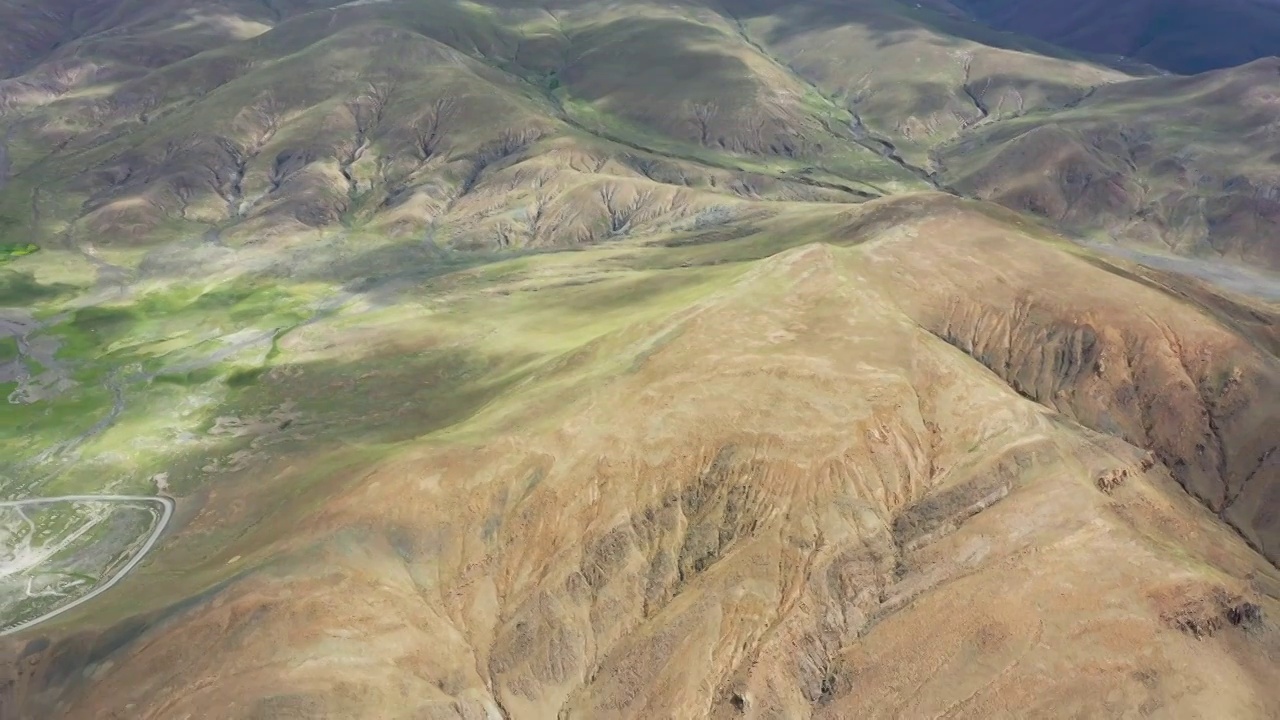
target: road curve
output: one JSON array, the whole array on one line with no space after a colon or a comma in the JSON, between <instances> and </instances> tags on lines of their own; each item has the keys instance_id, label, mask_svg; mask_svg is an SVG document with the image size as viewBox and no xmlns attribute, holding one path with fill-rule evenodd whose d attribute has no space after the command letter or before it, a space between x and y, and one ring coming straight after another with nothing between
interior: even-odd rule
<instances>
[{"instance_id":1,"label":"road curve","mask_svg":"<svg viewBox=\"0 0 1280 720\"><path fill-rule=\"evenodd\" d=\"M16 633L48 620L89 601L112 587L125 577L150 551L171 519L175 505L171 498L159 496L100 495L72 495L54 497L0 502L0 508L17 507L64 502L148 502L159 503L162 509L162 514L146 541L127 563L106 582L83 596L40 616L17 625L0 629L0 637Z\"/></svg>"}]
</instances>

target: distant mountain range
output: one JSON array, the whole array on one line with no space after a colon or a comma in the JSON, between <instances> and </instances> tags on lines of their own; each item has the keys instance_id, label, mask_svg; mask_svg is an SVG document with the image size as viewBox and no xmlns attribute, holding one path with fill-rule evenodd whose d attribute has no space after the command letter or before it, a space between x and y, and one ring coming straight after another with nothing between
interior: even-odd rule
<instances>
[{"instance_id":1,"label":"distant mountain range","mask_svg":"<svg viewBox=\"0 0 1280 720\"><path fill-rule=\"evenodd\" d=\"M1131 57L1176 73L1188 74L1243 64L1260 58L1280 55L1280 3L1275 0L953 0L956 5L994 27L1024 34L1082 51Z\"/></svg>"}]
</instances>

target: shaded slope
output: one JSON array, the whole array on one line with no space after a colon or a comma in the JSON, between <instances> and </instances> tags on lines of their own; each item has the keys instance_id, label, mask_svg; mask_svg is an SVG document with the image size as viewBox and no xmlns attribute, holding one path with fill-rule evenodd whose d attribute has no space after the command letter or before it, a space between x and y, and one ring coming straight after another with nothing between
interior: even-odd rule
<instances>
[{"instance_id":1,"label":"shaded slope","mask_svg":"<svg viewBox=\"0 0 1280 720\"><path fill-rule=\"evenodd\" d=\"M724 4L744 23L745 29L797 72L836 98L857 121L894 145L917 166L929 166L928 150L968 129L988 123L1074 102L1098 85L1129 79L1125 73L1035 42L1002 35L912 3L880 2L782 4L740 0Z\"/></svg>"},{"instance_id":2,"label":"shaded slope","mask_svg":"<svg viewBox=\"0 0 1280 720\"><path fill-rule=\"evenodd\" d=\"M1275 141L1276 94L1280 86L1280 60L1262 60L1243 67L1186 78L1152 78L1104 87L1069 111L1018 119L974 133L942 151L948 180L964 192L1046 217L1076 231L1138 242L1186 255L1217 255L1275 270L1280 267L1280 244L1275 241L1280 214L1280 157L1269 151Z\"/></svg>"},{"instance_id":3,"label":"shaded slope","mask_svg":"<svg viewBox=\"0 0 1280 720\"><path fill-rule=\"evenodd\" d=\"M1073 231L1160 246L1180 255L1214 254L1274 268L1274 159L1255 150L1273 145L1272 67L1266 62L1202 77L1133 79L1124 72L1046 45L972 25L946 6L887 2L777 4L760 2L600 5L592 2L467 5L449 1L291 5L266 18L264 5L228 3L191 22L176 22L122 0L111 8L120 32L109 41L137 46L159 32L187 49L131 65L102 57L118 74L69 70L58 63L108 50L57 51L0 85L11 178L0 204L3 226L45 244L150 245L177 237L205 237L237 242L341 228L431 238L439 245L466 249L571 245L671 227L744 200L853 202L928 186L988 199L1045 216Z\"/></svg>"},{"instance_id":4,"label":"shaded slope","mask_svg":"<svg viewBox=\"0 0 1280 720\"><path fill-rule=\"evenodd\" d=\"M996 27L1036 37L1066 47L1088 52L1129 56L1178 73L1190 74L1247 63L1262 57L1280 55L1280 6L1271 0L1233 0L1209 2L1205 0L1126 0L1119 2L1062 2L1058 0L954 0L954 4L971 12L975 17Z\"/></svg>"}]
</instances>

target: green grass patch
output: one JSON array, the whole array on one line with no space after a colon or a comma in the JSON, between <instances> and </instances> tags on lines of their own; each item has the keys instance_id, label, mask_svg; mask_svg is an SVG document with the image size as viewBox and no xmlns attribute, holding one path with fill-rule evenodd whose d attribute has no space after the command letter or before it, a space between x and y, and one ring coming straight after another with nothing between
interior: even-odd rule
<instances>
[{"instance_id":1,"label":"green grass patch","mask_svg":"<svg viewBox=\"0 0 1280 720\"><path fill-rule=\"evenodd\" d=\"M67 321L51 330L63 340L59 356L69 359L92 359L110 356L117 361L150 361L162 355L193 348L205 338L249 329L286 328L296 325L311 316L307 303L285 287L256 281L238 280L206 290L189 286L150 291L131 304L94 306L76 310ZM198 378L170 378L166 381L202 381Z\"/></svg>"},{"instance_id":2,"label":"green grass patch","mask_svg":"<svg viewBox=\"0 0 1280 720\"><path fill-rule=\"evenodd\" d=\"M747 172L771 177L802 176L811 180L876 193L885 192L876 182L897 182L918 185L918 181L908 176L895 165L856 146L841 147L831 137L827 144L838 149L828 152L821 158L792 158L735 154L704 147L666 135L609 112L580 98L570 97L562 87L556 94L560 98L566 114L584 130L596 136L640 151L730 171ZM823 167L814 165L821 160Z\"/></svg>"},{"instance_id":3,"label":"green grass patch","mask_svg":"<svg viewBox=\"0 0 1280 720\"><path fill-rule=\"evenodd\" d=\"M217 378L220 374L216 366L213 366L181 373L164 373L155 376L154 381L158 383L188 387L204 384Z\"/></svg>"},{"instance_id":4,"label":"green grass patch","mask_svg":"<svg viewBox=\"0 0 1280 720\"><path fill-rule=\"evenodd\" d=\"M39 246L29 243L0 243L0 264L12 261L18 258L33 254L39 250Z\"/></svg>"},{"instance_id":5,"label":"green grass patch","mask_svg":"<svg viewBox=\"0 0 1280 720\"><path fill-rule=\"evenodd\" d=\"M103 342L122 337L128 334L141 317L141 313L129 307L113 307L91 306L75 311L68 325L78 334L95 336Z\"/></svg>"},{"instance_id":6,"label":"green grass patch","mask_svg":"<svg viewBox=\"0 0 1280 720\"><path fill-rule=\"evenodd\" d=\"M98 582L98 578L85 573L69 571L64 571L60 572L56 571L50 574L60 575L96 584Z\"/></svg>"},{"instance_id":7,"label":"green grass patch","mask_svg":"<svg viewBox=\"0 0 1280 720\"><path fill-rule=\"evenodd\" d=\"M59 284L42 284L29 274L0 267L0 307L26 307L39 302L52 300L64 295L72 290L70 286Z\"/></svg>"},{"instance_id":8,"label":"green grass patch","mask_svg":"<svg viewBox=\"0 0 1280 720\"><path fill-rule=\"evenodd\" d=\"M257 383L261 377L270 367L265 367L243 368L232 371L227 377L226 384L229 388L236 389L244 388L253 385Z\"/></svg>"},{"instance_id":9,"label":"green grass patch","mask_svg":"<svg viewBox=\"0 0 1280 720\"><path fill-rule=\"evenodd\" d=\"M106 414L112 403L111 395L105 388L81 386L75 390L45 401L28 405L14 405L6 403L0 407L0 456L15 458L45 449L56 443L75 436L87 430Z\"/></svg>"}]
</instances>

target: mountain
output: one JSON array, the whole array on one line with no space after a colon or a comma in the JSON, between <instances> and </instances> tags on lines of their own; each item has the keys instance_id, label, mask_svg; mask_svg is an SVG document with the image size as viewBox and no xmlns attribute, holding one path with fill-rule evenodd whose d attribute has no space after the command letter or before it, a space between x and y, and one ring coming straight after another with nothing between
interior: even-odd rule
<instances>
[{"instance_id":1,"label":"mountain","mask_svg":"<svg viewBox=\"0 0 1280 720\"><path fill-rule=\"evenodd\" d=\"M14 165L4 216L47 242L93 238L122 247L163 240L176 232L261 234L339 226L418 235L433 223L449 225L444 244L485 247L590 241L629 226L682 220L711 203L704 188L727 187L732 198L761 196L862 199L921 183L876 153L849 142L838 108L744 41L728 20L654 8L562 11L492 9L487 14L451 3L358 3L288 16L269 31L233 7L205 22L247 35L136 77L102 80L92 51L69 49L74 61L56 55L0 90L0 102L22 117L9 127L8 142ZM214 32L186 28L173 44ZM679 78L679 67L705 66L704 74ZM652 55L671 45L681 49L660 62ZM618 84L624 66L633 77Z\"/></svg>"},{"instance_id":2,"label":"mountain","mask_svg":"<svg viewBox=\"0 0 1280 720\"><path fill-rule=\"evenodd\" d=\"M1 86L8 190L0 201L0 222L41 245L93 245L103 252L125 252L181 234L230 239L338 228L404 236L428 233L445 248L537 247L592 242L625 228L667 228L715 205L758 198L859 201L899 192L971 182L960 190L1061 220L1089 178L1117 178L1115 198L1084 202L1071 229L1181 251L1276 264L1269 243L1276 158L1254 152L1273 139L1271 97L1278 84L1267 63L1190 80L1149 78L979 27L947 11L889 2L774 4L737 0L718 6L596 6L590 3L472 8L450 3L351 3L266 7L257 3L228 3L174 26L182 9L102 5L73 12L19 4L13 13L31 13L24 44L5 43L30 56ZM1051 197L1026 198L1025 181L1004 177L1052 166L1063 178ZM1126 144L1178 153L1158 168L1133 170L1117 149ZM1008 151L979 170L968 157L995 147ZM1160 122L1178 92L1175 112L1187 121L1179 126ZM1216 158L1249 158L1230 165L1196 155L1201 145ZM1257 111L1239 118L1221 111L1242 104ZM1250 187L1251 200L1228 199L1238 187ZM974 147L992 132L997 142Z\"/></svg>"},{"instance_id":3,"label":"mountain","mask_svg":"<svg viewBox=\"0 0 1280 720\"><path fill-rule=\"evenodd\" d=\"M1202 0L1143 0L1067 2L1056 0L956 0L955 4L982 21L1000 29L1028 35L1081 51L1135 58L1176 73L1191 74L1244 64L1261 58L1280 55L1280 4L1272 0L1229 0L1221 3Z\"/></svg>"},{"instance_id":4,"label":"mountain","mask_svg":"<svg viewBox=\"0 0 1280 720\"><path fill-rule=\"evenodd\" d=\"M1228 257L1274 271L1280 268L1280 181L1279 125L1275 122L1280 104L1280 58L1186 78L1167 76L1105 86L1068 109L1043 118L1023 118L985 128L941 151L943 162L954 169L947 179L965 193L1044 216L1078 232L1110 239L1119 238L1181 254Z\"/></svg>"},{"instance_id":5,"label":"mountain","mask_svg":"<svg viewBox=\"0 0 1280 720\"><path fill-rule=\"evenodd\" d=\"M274 0L0 3L0 364L0 718L1058 717L1277 717L1280 664L1280 245L1276 242L1280 66L1267 59L1187 77L972 22L977 3L857 1Z\"/></svg>"}]
</instances>

